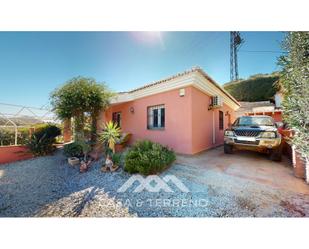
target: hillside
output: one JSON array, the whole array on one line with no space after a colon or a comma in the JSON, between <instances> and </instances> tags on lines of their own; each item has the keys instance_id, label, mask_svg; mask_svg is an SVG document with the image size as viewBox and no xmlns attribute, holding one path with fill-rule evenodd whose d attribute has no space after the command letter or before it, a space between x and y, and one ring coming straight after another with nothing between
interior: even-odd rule
<instances>
[{"instance_id":1,"label":"hillside","mask_svg":"<svg viewBox=\"0 0 309 249\"><path fill-rule=\"evenodd\" d=\"M274 95L276 91L275 83L277 82L279 78L278 74L275 73L271 74L262 74L254 75L247 79L234 82L227 83L223 85L224 89L226 90L239 101L247 101L251 102L260 101L270 100Z\"/></svg>"},{"instance_id":2,"label":"hillside","mask_svg":"<svg viewBox=\"0 0 309 249\"><path fill-rule=\"evenodd\" d=\"M21 125L38 124L43 123L43 121L33 117L23 116L19 117L10 117L10 121L11 119L17 126ZM4 124L11 125L12 125L7 119L0 117L0 125L6 125Z\"/></svg>"}]
</instances>

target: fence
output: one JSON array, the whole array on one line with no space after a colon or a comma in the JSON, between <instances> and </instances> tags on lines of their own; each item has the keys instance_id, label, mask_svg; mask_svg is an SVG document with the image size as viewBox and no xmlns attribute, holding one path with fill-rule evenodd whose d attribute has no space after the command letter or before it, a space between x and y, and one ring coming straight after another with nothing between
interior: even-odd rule
<instances>
[{"instance_id":1,"label":"fence","mask_svg":"<svg viewBox=\"0 0 309 249\"><path fill-rule=\"evenodd\" d=\"M14 137L14 145L18 145L18 128L29 128L36 124L49 123L60 123L60 121L54 113L48 108L43 107L41 108L19 105L3 103L0 103L0 129L13 129Z\"/></svg>"}]
</instances>

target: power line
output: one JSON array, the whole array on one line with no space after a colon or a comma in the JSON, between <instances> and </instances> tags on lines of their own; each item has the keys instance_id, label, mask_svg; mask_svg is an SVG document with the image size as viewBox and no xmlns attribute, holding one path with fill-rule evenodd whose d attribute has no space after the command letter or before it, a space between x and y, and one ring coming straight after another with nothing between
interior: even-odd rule
<instances>
[{"instance_id":1,"label":"power line","mask_svg":"<svg viewBox=\"0 0 309 249\"><path fill-rule=\"evenodd\" d=\"M256 53L289 53L285 51L280 51L266 50L239 50L239 52L243 52Z\"/></svg>"}]
</instances>

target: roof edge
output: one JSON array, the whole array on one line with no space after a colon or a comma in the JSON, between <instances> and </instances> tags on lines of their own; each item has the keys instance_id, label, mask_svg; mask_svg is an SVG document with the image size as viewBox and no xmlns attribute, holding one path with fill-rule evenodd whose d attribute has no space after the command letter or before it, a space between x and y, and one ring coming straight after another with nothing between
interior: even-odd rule
<instances>
[{"instance_id":1,"label":"roof edge","mask_svg":"<svg viewBox=\"0 0 309 249\"><path fill-rule=\"evenodd\" d=\"M122 95L133 94L135 93L161 84L178 78L193 73L198 73L212 84L225 95L239 107L241 106L239 102L230 94L217 83L201 68L197 66L195 66L188 70L186 70L182 72L154 82L145 85L126 92L120 92L117 94Z\"/></svg>"}]
</instances>

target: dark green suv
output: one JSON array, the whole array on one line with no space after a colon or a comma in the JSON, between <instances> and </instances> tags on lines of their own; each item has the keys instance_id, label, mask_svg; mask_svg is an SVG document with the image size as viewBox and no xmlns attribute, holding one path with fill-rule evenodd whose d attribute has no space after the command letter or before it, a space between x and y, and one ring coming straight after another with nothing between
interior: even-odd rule
<instances>
[{"instance_id":1,"label":"dark green suv","mask_svg":"<svg viewBox=\"0 0 309 249\"><path fill-rule=\"evenodd\" d=\"M278 131L279 124L275 123L272 117L268 116L243 116L236 119L236 120L230 128L225 130L224 135L224 152L228 154L232 153L234 149L247 150L251 150L264 153L268 153L271 159L276 161L280 161L282 155L281 136Z\"/></svg>"}]
</instances>

